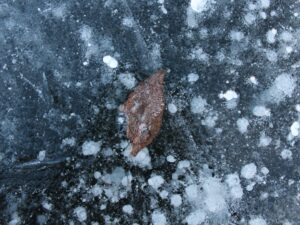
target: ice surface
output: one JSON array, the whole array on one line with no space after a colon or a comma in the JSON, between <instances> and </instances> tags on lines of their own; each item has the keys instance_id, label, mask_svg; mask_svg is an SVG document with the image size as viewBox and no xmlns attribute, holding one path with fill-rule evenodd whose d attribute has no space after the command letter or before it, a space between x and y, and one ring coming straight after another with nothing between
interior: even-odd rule
<instances>
[{"instance_id":1,"label":"ice surface","mask_svg":"<svg viewBox=\"0 0 300 225\"><path fill-rule=\"evenodd\" d=\"M296 224L300 221L299 206L299 138L300 94L299 81L300 23L299 4L294 1L276 1L264 0L244 1L230 0L226 1L206 0L171 1L162 0L150 1L43 1L13 1L3 0L0 4L0 176L0 224L89 224L98 225L138 224L261 225L271 224L286 225ZM126 136L126 119L119 111L119 107L137 85L160 68L167 70L164 86L165 98L165 112L160 132L153 142L134 157L130 154L131 145Z\"/></svg>"}]
</instances>

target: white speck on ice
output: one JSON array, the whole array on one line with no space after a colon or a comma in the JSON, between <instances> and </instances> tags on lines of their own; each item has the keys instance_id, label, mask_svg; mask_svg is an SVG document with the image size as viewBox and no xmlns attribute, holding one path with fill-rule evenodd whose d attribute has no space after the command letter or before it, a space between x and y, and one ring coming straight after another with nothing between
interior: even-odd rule
<instances>
[{"instance_id":1,"label":"white speck on ice","mask_svg":"<svg viewBox=\"0 0 300 225\"><path fill-rule=\"evenodd\" d=\"M261 11L260 13L259 11L259 15L260 15L262 19L266 19L267 18L267 14L265 12Z\"/></svg>"},{"instance_id":2,"label":"white speck on ice","mask_svg":"<svg viewBox=\"0 0 300 225\"><path fill-rule=\"evenodd\" d=\"M177 112L177 108L175 104L173 103L169 103L168 106L168 111L172 114L176 113Z\"/></svg>"},{"instance_id":3,"label":"white speck on ice","mask_svg":"<svg viewBox=\"0 0 300 225\"><path fill-rule=\"evenodd\" d=\"M239 132L243 134L244 133L246 133L249 125L249 121L245 118L240 118L237 120L237 124Z\"/></svg>"},{"instance_id":4,"label":"white speck on ice","mask_svg":"<svg viewBox=\"0 0 300 225\"><path fill-rule=\"evenodd\" d=\"M123 212L129 214L129 215L133 214L133 207L132 206L128 204L129 205L124 205L122 208Z\"/></svg>"},{"instance_id":5,"label":"white speck on ice","mask_svg":"<svg viewBox=\"0 0 300 225\"><path fill-rule=\"evenodd\" d=\"M271 50L266 50L266 55L267 59L271 62L277 62L278 58L277 53L275 51Z\"/></svg>"},{"instance_id":6,"label":"white speck on ice","mask_svg":"<svg viewBox=\"0 0 300 225\"><path fill-rule=\"evenodd\" d=\"M123 17L122 23L124 26L129 27L130 27L130 28L134 26L134 19L131 17L125 17L124 19Z\"/></svg>"},{"instance_id":7,"label":"white speck on ice","mask_svg":"<svg viewBox=\"0 0 300 225\"><path fill-rule=\"evenodd\" d=\"M165 190L164 190L159 193L159 194L162 199L166 199L168 197L169 193Z\"/></svg>"},{"instance_id":8,"label":"white speck on ice","mask_svg":"<svg viewBox=\"0 0 300 225\"><path fill-rule=\"evenodd\" d=\"M257 85L258 85L258 82L255 76L251 76L249 79L252 84Z\"/></svg>"},{"instance_id":9,"label":"white speck on ice","mask_svg":"<svg viewBox=\"0 0 300 225\"><path fill-rule=\"evenodd\" d=\"M277 33L277 30L273 28L274 29L269 30L266 35L267 39L267 42L271 44L274 43L275 43L276 40L275 37Z\"/></svg>"},{"instance_id":10,"label":"white speck on ice","mask_svg":"<svg viewBox=\"0 0 300 225\"><path fill-rule=\"evenodd\" d=\"M293 123L290 128L291 134L294 136L298 136L299 134L300 129L300 125L298 121L297 121L293 122Z\"/></svg>"},{"instance_id":11,"label":"white speck on ice","mask_svg":"<svg viewBox=\"0 0 300 225\"><path fill-rule=\"evenodd\" d=\"M95 179L99 179L101 177L101 173L99 171L95 171L94 173L94 177Z\"/></svg>"},{"instance_id":12,"label":"white speck on ice","mask_svg":"<svg viewBox=\"0 0 300 225\"><path fill-rule=\"evenodd\" d=\"M80 29L80 37L83 42L84 42L85 48L85 57L87 61L89 60L92 55L97 56L99 53L99 47L93 40L93 33L92 28L86 25L83 25Z\"/></svg>"},{"instance_id":13,"label":"white speck on ice","mask_svg":"<svg viewBox=\"0 0 300 225\"><path fill-rule=\"evenodd\" d=\"M183 160L179 161L179 162L177 166L177 168L181 170L187 168L191 167L190 166L190 161L186 160Z\"/></svg>"},{"instance_id":14,"label":"white speck on ice","mask_svg":"<svg viewBox=\"0 0 300 225\"><path fill-rule=\"evenodd\" d=\"M76 141L77 140L73 137L69 137L71 138L64 138L62 141L61 147L67 146L71 146L71 147L75 145Z\"/></svg>"},{"instance_id":15,"label":"white speck on ice","mask_svg":"<svg viewBox=\"0 0 300 225\"><path fill-rule=\"evenodd\" d=\"M82 222L86 220L87 218L87 213L85 208L80 206L74 209L74 213L80 222Z\"/></svg>"},{"instance_id":16,"label":"white speck on ice","mask_svg":"<svg viewBox=\"0 0 300 225\"><path fill-rule=\"evenodd\" d=\"M206 217L206 216L205 212L200 209L198 210L197 210L189 214L186 218L187 219L185 219L188 225L200 225L205 221Z\"/></svg>"},{"instance_id":17,"label":"white speck on ice","mask_svg":"<svg viewBox=\"0 0 300 225\"><path fill-rule=\"evenodd\" d=\"M162 5L160 7L162 11L164 14L167 14L167 11L164 5L164 0L158 0L158 3Z\"/></svg>"},{"instance_id":18,"label":"white speck on ice","mask_svg":"<svg viewBox=\"0 0 300 225\"><path fill-rule=\"evenodd\" d=\"M206 109L207 101L200 96L196 97L194 97L191 102L191 109L192 113L203 113L205 110Z\"/></svg>"},{"instance_id":19,"label":"white speck on ice","mask_svg":"<svg viewBox=\"0 0 300 225\"><path fill-rule=\"evenodd\" d=\"M222 211L227 209L227 205L225 199L226 194L224 190L224 188L219 180L215 178L211 178L211 177L207 179L206 179L203 184L203 188L205 195L204 199L204 203L206 206L207 210L213 213L221 212Z\"/></svg>"},{"instance_id":20,"label":"white speck on ice","mask_svg":"<svg viewBox=\"0 0 300 225\"><path fill-rule=\"evenodd\" d=\"M46 201L43 201L42 204L43 208L50 211L51 209L52 211L53 205L52 204Z\"/></svg>"},{"instance_id":21,"label":"white speck on ice","mask_svg":"<svg viewBox=\"0 0 300 225\"><path fill-rule=\"evenodd\" d=\"M173 163L176 161L175 157L171 155L168 155L166 159L167 159L168 162Z\"/></svg>"},{"instance_id":22,"label":"white speck on ice","mask_svg":"<svg viewBox=\"0 0 300 225\"><path fill-rule=\"evenodd\" d=\"M264 133L266 132L261 132L259 142L259 147L265 147L269 145L271 143L272 139L273 138L271 138Z\"/></svg>"},{"instance_id":23,"label":"white speck on ice","mask_svg":"<svg viewBox=\"0 0 300 225\"><path fill-rule=\"evenodd\" d=\"M195 59L200 61L203 62L207 62L209 58L209 55L205 52L204 52L202 48L199 47L192 49L192 53L191 51L190 57L191 59Z\"/></svg>"},{"instance_id":24,"label":"white speck on ice","mask_svg":"<svg viewBox=\"0 0 300 225\"><path fill-rule=\"evenodd\" d=\"M250 192L250 190L251 192L256 184L256 182L252 182L246 186L246 190Z\"/></svg>"},{"instance_id":25,"label":"white speck on ice","mask_svg":"<svg viewBox=\"0 0 300 225\"><path fill-rule=\"evenodd\" d=\"M240 180L238 174L236 173L232 174L228 174L225 180L230 190L231 197L234 199L238 199L242 198L243 194L243 190L240 184Z\"/></svg>"},{"instance_id":26,"label":"white speck on ice","mask_svg":"<svg viewBox=\"0 0 300 225\"><path fill-rule=\"evenodd\" d=\"M199 75L194 73L190 73L189 75L188 73L188 82L190 82L192 84L196 82L199 78Z\"/></svg>"},{"instance_id":27,"label":"white speck on ice","mask_svg":"<svg viewBox=\"0 0 300 225\"><path fill-rule=\"evenodd\" d=\"M244 38L244 34L242 32L233 30L233 31L230 32L230 37L232 41L240 41Z\"/></svg>"},{"instance_id":28,"label":"white speck on ice","mask_svg":"<svg viewBox=\"0 0 300 225\"><path fill-rule=\"evenodd\" d=\"M261 217L257 217L255 218L254 218L249 221L249 225L267 225L267 222Z\"/></svg>"},{"instance_id":29,"label":"white speck on ice","mask_svg":"<svg viewBox=\"0 0 300 225\"><path fill-rule=\"evenodd\" d=\"M103 57L103 62L108 66L113 69L118 67L118 61L113 57L109 55Z\"/></svg>"},{"instance_id":30,"label":"white speck on ice","mask_svg":"<svg viewBox=\"0 0 300 225\"><path fill-rule=\"evenodd\" d=\"M166 225L167 223L167 221L165 215L161 212L157 210L155 210L152 214L152 224L155 225Z\"/></svg>"},{"instance_id":31,"label":"white speck on ice","mask_svg":"<svg viewBox=\"0 0 300 225\"><path fill-rule=\"evenodd\" d=\"M121 182L123 186L128 187L132 186L131 185L132 180L133 178L131 174L128 175L124 177L123 178Z\"/></svg>"},{"instance_id":32,"label":"white speck on ice","mask_svg":"<svg viewBox=\"0 0 300 225\"><path fill-rule=\"evenodd\" d=\"M290 32L286 31L283 31L280 35L280 39L285 42L291 42L293 40L293 36Z\"/></svg>"},{"instance_id":33,"label":"white speck on ice","mask_svg":"<svg viewBox=\"0 0 300 225\"><path fill-rule=\"evenodd\" d=\"M299 112L300 112L300 104L297 104L295 107L296 111Z\"/></svg>"},{"instance_id":34,"label":"white speck on ice","mask_svg":"<svg viewBox=\"0 0 300 225\"><path fill-rule=\"evenodd\" d=\"M238 95L235 91L231 90L227 90L224 94L222 91L219 95L219 98L224 99L226 99L227 101L231 101L230 100L238 98Z\"/></svg>"},{"instance_id":35,"label":"white speck on ice","mask_svg":"<svg viewBox=\"0 0 300 225\"><path fill-rule=\"evenodd\" d=\"M287 97L291 97L296 87L296 78L293 77L289 74L284 73L284 74L279 75L274 81L270 88L263 92L261 96L262 101L270 102L273 103L277 103L277 104L283 100Z\"/></svg>"},{"instance_id":36,"label":"white speck on ice","mask_svg":"<svg viewBox=\"0 0 300 225\"><path fill-rule=\"evenodd\" d=\"M100 196L102 194L102 190L100 186L96 184L92 187L91 191L92 193L96 198L96 196Z\"/></svg>"},{"instance_id":37,"label":"white speck on ice","mask_svg":"<svg viewBox=\"0 0 300 225\"><path fill-rule=\"evenodd\" d=\"M148 148L144 148L140 151L138 153L135 157L131 155L131 153L132 145L127 142L128 141L124 141L121 143L121 147L125 149L123 153L123 154L127 159L129 161L133 164L138 166L141 168L151 168L151 156L150 156Z\"/></svg>"},{"instance_id":38,"label":"white speck on ice","mask_svg":"<svg viewBox=\"0 0 300 225\"><path fill-rule=\"evenodd\" d=\"M290 151L291 150L285 149L281 152L280 156L281 154L282 159L287 160L292 160L292 152Z\"/></svg>"},{"instance_id":39,"label":"white speck on ice","mask_svg":"<svg viewBox=\"0 0 300 225\"><path fill-rule=\"evenodd\" d=\"M44 160L46 155L46 151L44 150L42 151L40 151L37 158L38 158L39 161L43 161Z\"/></svg>"},{"instance_id":40,"label":"white speck on ice","mask_svg":"<svg viewBox=\"0 0 300 225\"><path fill-rule=\"evenodd\" d=\"M256 19L255 15L254 15L251 13L247 13L244 17L244 19L247 25L248 24L249 25L254 23Z\"/></svg>"},{"instance_id":41,"label":"white speck on ice","mask_svg":"<svg viewBox=\"0 0 300 225\"><path fill-rule=\"evenodd\" d=\"M136 83L136 80L133 74L129 73L123 73L118 76L118 77L120 81L127 89L131 89L135 87Z\"/></svg>"},{"instance_id":42,"label":"white speck on ice","mask_svg":"<svg viewBox=\"0 0 300 225\"><path fill-rule=\"evenodd\" d=\"M66 4L62 4L62 5L55 7L52 9L52 15L57 18L64 19L64 18L66 15L66 11L67 9Z\"/></svg>"},{"instance_id":43,"label":"white speck on ice","mask_svg":"<svg viewBox=\"0 0 300 225\"><path fill-rule=\"evenodd\" d=\"M100 142L89 141L85 141L82 146L82 151L83 155L87 156L88 155L96 155L100 150Z\"/></svg>"},{"instance_id":44,"label":"white speck on ice","mask_svg":"<svg viewBox=\"0 0 300 225\"><path fill-rule=\"evenodd\" d=\"M161 188L161 186L164 182L164 180L162 176L156 175L148 179L148 184L154 188L156 191L160 186Z\"/></svg>"},{"instance_id":45,"label":"white speck on ice","mask_svg":"<svg viewBox=\"0 0 300 225\"><path fill-rule=\"evenodd\" d=\"M261 171L264 175L267 175L269 173L269 169L265 167L263 167L262 166Z\"/></svg>"},{"instance_id":46,"label":"white speck on ice","mask_svg":"<svg viewBox=\"0 0 300 225\"><path fill-rule=\"evenodd\" d=\"M173 205L175 207L179 207L182 203L182 197L178 194L174 194L173 196L172 194L170 201L171 199L171 205Z\"/></svg>"},{"instance_id":47,"label":"white speck on ice","mask_svg":"<svg viewBox=\"0 0 300 225\"><path fill-rule=\"evenodd\" d=\"M263 117L270 116L271 114L271 113L270 109L266 108L265 106L259 105L260 106L255 106L252 111L255 116L259 117Z\"/></svg>"},{"instance_id":48,"label":"white speck on ice","mask_svg":"<svg viewBox=\"0 0 300 225\"><path fill-rule=\"evenodd\" d=\"M204 120L201 120L201 124L210 128L213 128L216 124L217 118L218 120L218 115L216 114L212 114L214 113L210 114L206 117L205 118Z\"/></svg>"},{"instance_id":49,"label":"white speck on ice","mask_svg":"<svg viewBox=\"0 0 300 225\"><path fill-rule=\"evenodd\" d=\"M254 178L257 172L257 168L255 164L253 163L249 163L251 164L248 164L242 167L241 172L241 176L245 178L246 179L250 179Z\"/></svg>"},{"instance_id":50,"label":"white speck on ice","mask_svg":"<svg viewBox=\"0 0 300 225\"><path fill-rule=\"evenodd\" d=\"M211 6L214 1L210 0L191 0L191 4L190 2L191 7L195 12L200 13L201 13L208 10Z\"/></svg>"},{"instance_id":51,"label":"white speck on ice","mask_svg":"<svg viewBox=\"0 0 300 225\"><path fill-rule=\"evenodd\" d=\"M286 52L286 53L290 54L293 50L293 48L289 46L288 46L285 48Z\"/></svg>"},{"instance_id":52,"label":"white speck on ice","mask_svg":"<svg viewBox=\"0 0 300 225\"><path fill-rule=\"evenodd\" d=\"M185 188L185 192L187 196L187 198L189 201L193 201L196 200L196 199L198 195L198 189L197 185L193 184Z\"/></svg>"},{"instance_id":53,"label":"white speck on ice","mask_svg":"<svg viewBox=\"0 0 300 225\"><path fill-rule=\"evenodd\" d=\"M9 225L19 225L21 221L21 220L17 213L15 213L17 212L13 213L12 218L8 224Z\"/></svg>"},{"instance_id":54,"label":"white speck on ice","mask_svg":"<svg viewBox=\"0 0 300 225\"><path fill-rule=\"evenodd\" d=\"M260 3L260 7L263 8L269 8L270 4L270 0L261 0L259 1Z\"/></svg>"}]
</instances>

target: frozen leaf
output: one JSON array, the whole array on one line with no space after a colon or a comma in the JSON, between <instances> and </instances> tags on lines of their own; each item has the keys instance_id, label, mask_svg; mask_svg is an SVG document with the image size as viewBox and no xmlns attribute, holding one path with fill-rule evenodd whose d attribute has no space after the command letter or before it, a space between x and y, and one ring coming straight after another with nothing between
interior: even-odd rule
<instances>
[{"instance_id":1,"label":"frozen leaf","mask_svg":"<svg viewBox=\"0 0 300 225\"><path fill-rule=\"evenodd\" d=\"M158 70L157 72L147 79L139 84L135 89L129 96L126 102L122 105L121 110L126 114L127 118L127 138L131 140L132 145L132 149L131 154L136 156L139 151L143 148L150 144L160 131L165 103L164 102L164 96L163 87L164 77L166 73L164 70Z\"/></svg>"}]
</instances>

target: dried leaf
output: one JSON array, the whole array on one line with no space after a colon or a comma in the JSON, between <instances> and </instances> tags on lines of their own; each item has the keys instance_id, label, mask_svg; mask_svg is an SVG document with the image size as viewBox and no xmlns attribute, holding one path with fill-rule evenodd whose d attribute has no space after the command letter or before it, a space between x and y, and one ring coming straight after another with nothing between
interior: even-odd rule
<instances>
[{"instance_id":1,"label":"dried leaf","mask_svg":"<svg viewBox=\"0 0 300 225\"><path fill-rule=\"evenodd\" d=\"M132 148L131 155L136 156L140 150L150 144L158 134L160 130L162 122L164 107L164 93L163 89L164 77L166 73L164 70L159 70L154 74L150 77L138 85L133 92L129 95L127 100L122 107L122 111L126 114L127 118L127 137L132 142Z\"/></svg>"}]
</instances>

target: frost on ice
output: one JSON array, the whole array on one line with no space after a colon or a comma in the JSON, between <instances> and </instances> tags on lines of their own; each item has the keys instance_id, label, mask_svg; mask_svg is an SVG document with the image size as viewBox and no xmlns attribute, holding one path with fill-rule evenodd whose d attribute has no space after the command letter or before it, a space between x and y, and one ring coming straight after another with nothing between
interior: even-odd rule
<instances>
[{"instance_id":1,"label":"frost on ice","mask_svg":"<svg viewBox=\"0 0 300 225\"><path fill-rule=\"evenodd\" d=\"M207 103L205 99L204 99L200 96L196 97L194 97L191 102L191 109L192 113L203 113L205 111Z\"/></svg>"},{"instance_id":2,"label":"frost on ice","mask_svg":"<svg viewBox=\"0 0 300 225\"><path fill-rule=\"evenodd\" d=\"M199 79L199 75L194 73L190 73L189 75L188 73L188 83L189 81L192 85L193 84Z\"/></svg>"},{"instance_id":3,"label":"frost on ice","mask_svg":"<svg viewBox=\"0 0 300 225\"><path fill-rule=\"evenodd\" d=\"M157 210L153 212L152 215L152 224L155 225L167 225L167 220L165 215L163 215L165 214L161 212Z\"/></svg>"},{"instance_id":4,"label":"frost on ice","mask_svg":"<svg viewBox=\"0 0 300 225\"><path fill-rule=\"evenodd\" d=\"M172 194L170 201L171 199L171 205L173 205L175 207L179 207L182 203L182 199L180 195L178 194L174 194L173 196Z\"/></svg>"},{"instance_id":5,"label":"frost on ice","mask_svg":"<svg viewBox=\"0 0 300 225\"><path fill-rule=\"evenodd\" d=\"M266 135L265 132L261 132L261 134L259 140L259 145L257 146L261 147L265 147L269 145L271 143L272 139L272 138Z\"/></svg>"},{"instance_id":6,"label":"frost on ice","mask_svg":"<svg viewBox=\"0 0 300 225\"><path fill-rule=\"evenodd\" d=\"M85 141L82 146L82 151L83 155L87 156L88 155L96 155L100 150L101 143L99 142L89 141Z\"/></svg>"},{"instance_id":7,"label":"frost on ice","mask_svg":"<svg viewBox=\"0 0 300 225\"><path fill-rule=\"evenodd\" d=\"M280 154L282 158L282 159L287 160L292 160L292 151L288 150L290 149L285 149L283 150L282 150L281 154Z\"/></svg>"},{"instance_id":8,"label":"frost on ice","mask_svg":"<svg viewBox=\"0 0 300 225\"><path fill-rule=\"evenodd\" d=\"M257 218L250 219L249 224L250 225L267 225L267 222L261 217L255 217Z\"/></svg>"},{"instance_id":9,"label":"frost on ice","mask_svg":"<svg viewBox=\"0 0 300 225\"><path fill-rule=\"evenodd\" d=\"M103 57L103 62L109 67L113 69L117 68L118 66L118 61L113 57L109 55Z\"/></svg>"},{"instance_id":10,"label":"frost on ice","mask_svg":"<svg viewBox=\"0 0 300 225\"><path fill-rule=\"evenodd\" d=\"M160 186L161 188L161 186L164 182L164 181L163 177L158 175L155 175L149 179L148 180L148 184L154 188L156 191Z\"/></svg>"},{"instance_id":11,"label":"frost on ice","mask_svg":"<svg viewBox=\"0 0 300 225\"><path fill-rule=\"evenodd\" d=\"M243 134L247 132L249 124L249 121L245 118L239 118L237 121L237 125L239 132Z\"/></svg>"},{"instance_id":12,"label":"frost on ice","mask_svg":"<svg viewBox=\"0 0 300 225\"><path fill-rule=\"evenodd\" d=\"M222 91L219 95L219 98L224 99L228 101L230 101L230 100L238 98L238 94L233 90L227 90L224 94Z\"/></svg>"},{"instance_id":13,"label":"frost on ice","mask_svg":"<svg viewBox=\"0 0 300 225\"><path fill-rule=\"evenodd\" d=\"M199 225L203 223L205 221L206 217L206 213L204 211L200 210L197 210L193 212L188 215L185 220L188 225Z\"/></svg>"},{"instance_id":14,"label":"frost on ice","mask_svg":"<svg viewBox=\"0 0 300 225\"><path fill-rule=\"evenodd\" d=\"M250 179L254 178L257 172L257 168L255 164L253 163L249 163L251 164L248 164L242 167L241 174L242 177L246 179Z\"/></svg>"},{"instance_id":15,"label":"frost on ice","mask_svg":"<svg viewBox=\"0 0 300 225\"><path fill-rule=\"evenodd\" d=\"M177 111L177 106L173 103L169 103L168 106L168 111L172 114L176 113Z\"/></svg>"},{"instance_id":16,"label":"frost on ice","mask_svg":"<svg viewBox=\"0 0 300 225\"><path fill-rule=\"evenodd\" d=\"M292 97L292 95L296 87L296 78L295 78L289 74L285 73L276 77L274 81L270 87L265 91L261 94L261 100L262 102L271 103L275 103L277 104L284 100L288 97Z\"/></svg>"},{"instance_id":17,"label":"frost on ice","mask_svg":"<svg viewBox=\"0 0 300 225\"><path fill-rule=\"evenodd\" d=\"M300 123L297 121L293 122L293 123L290 128L291 134L296 137L297 136L299 135L300 127Z\"/></svg>"},{"instance_id":18,"label":"frost on ice","mask_svg":"<svg viewBox=\"0 0 300 225\"><path fill-rule=\"evenodd\" d=\"M87 213L85 208L80 206L74 209L74 213L79 221L82 222L86 220L87 218Z\"/></svg>"},{"instance_id":19,"label":"frost on ice","mask_svg":"<svg viewBox=\"0 0 300 225\"><path fill-rule=\"evenodd\" d=\"M214 0L191 0L191 4L190 2L191 7L195 12L200 13L201 13L208 10L212 5L214 2Z\"/></svg>"},{"instance_id":20,"label":"frost on ice","mask_svg":"<svg viewBox=\"0 0 300 225\"><path fill-rule=\"evenodd\" d=\"M133 214L133 207L130 205L124 205L122 209L124 213L129 214L129 215Z\"/></svg>"},{"instance_id":21,"label":"frost on ice","mask_svg":"<svg viewBox=\"0 0 300 225\"><path fill-rule=\"evenodd\" d=\"M252 111L255 116L260 117L268 117L272 114L271 113L270 109L265 107L266 106L258 105L260 106L255 106Z\"/></svg>"}]
</instances>

